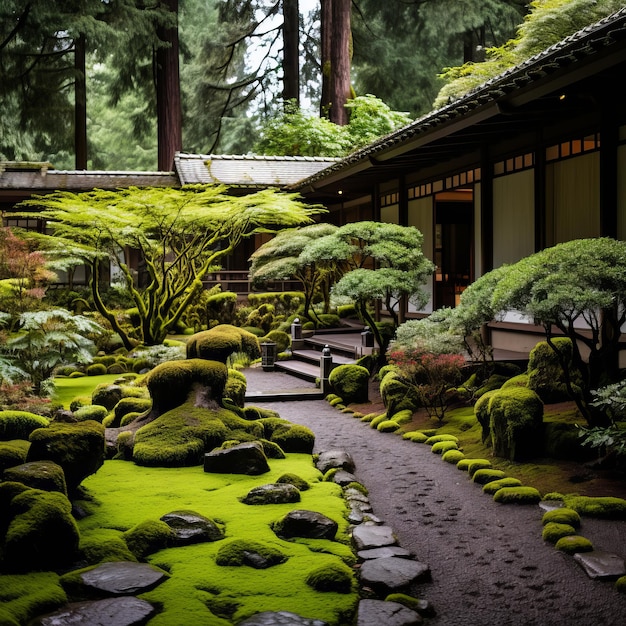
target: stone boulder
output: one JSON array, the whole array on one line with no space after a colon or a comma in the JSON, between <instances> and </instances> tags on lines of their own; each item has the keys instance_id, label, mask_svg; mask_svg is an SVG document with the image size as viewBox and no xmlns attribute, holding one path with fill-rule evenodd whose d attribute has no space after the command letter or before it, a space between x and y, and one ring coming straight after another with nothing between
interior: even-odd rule
<instances>
[{"instance_id":1,"label":"stone boulder","mask_svg":"<svg viewBox=\"0 0 626 626\"><path fill-rule=\"evenodd\" d=\"M301 501L300 491L293 485L286 483L281 484L277 483L271 483L251 489L241 500L244 504L255 505L294 503Z\"/></svg>"},{"instance_id":2,"label":"stone boulder","mask_svg":"<svg viewBox=\"0 0 626 626\"><path fill-rule=\"evenodd\" d=\"M79 575L83 586L92 592L97 592L103 595L124 596L130 596L146 592L154 588L166 580L169 576L166 572L146 563L126 562L105 562Z\"/></svg>"},{"instance_id":3,"label":"stone boulder","mask_svg":"<svg viewBox=\"0 0 626 626\"><path fill-rule=\"evenodd\" d=\"M2 480L9 481L19 482L29 487L46 491L56 491L67 495L67 490L64 472L61 466L51 461L35 461L19 465L6 469L2 473Z\"/></svg>"},{"instance_id":4,"label":"stone boulder","mask_svg":"<svg viewBox=\"0 0 626 626\"><path fill-rule=\"evenodd\" d=\"M380 526L368 524L363 524L354 528L352 535L352 541L356 549L360 550L378 548L397 544L397 540L392 529L388 526Z\"/></svg>"},{"instance_id":5,"label":"stone boulder","mask_svg":"<svg viewBox=\"0 0 626 626\"><path fill-rule=\"evenodd\" d=\"M146 623L156 613L156 609L148 602L134 597L119 597L100 600L71 603L52 613L40 617L29 623L33 626L51 626L88 624L93 626L106 624L106 626L139 626Z\"/></svg>"},{"instance_id":6,"label":"stone boulder","mask_svg":"<svg viewBox=\"0 0 626 626\"><path fill-rule=\"evenodd\" d=\"M176 545L187 545L196 543L217 541L224 538L224 534L221 528L211 519L192 511L181 510L171 512L164 515L159 519L168 525L174 533Z\"/></svg>"},{"instance_id":7,"label":"stone boulder","mask_svg":"<svg viewBox=\"0 0 626 626\"><path fill-rule=\"evenodd\" d=\"M283 519L274 526L275 533L280 537L287 539L295 537L299 537L321 539L334 539L338 528L337 522L317 512L306 510L292 510Z\"/></svg>"},{"instance_id":8,"label":"stone boulder","mask_svg":"<svg viewBox=\"0 0 626 626\"><path fill-rule=\"evenodd\" d=\"M226 449L217 449L205 454L204 461L204 471L210 473L240 474L251 475L259 475L268 472L270 469L268 461L261 444L257 442L245 442Z\"/></svg>"},{"instance_id":9,"label":"stone boulder","mask_svg":"<svg viewBox=\"0 0 626 626\"><path fill-rule=\"evenodd\" d=\"M389 557L366 560L361 566L359 573L361 584L371 588L380 595L386 595L393 592L408 591L409 586L416 582L428 582L431 578L430 570L428 566L418 561L391 556Z\"/></svg>"},{"instance_id":10,"label":"stone boulder","mask_svg":"<svg viewBox=\"0 0 626 626\"><path fill-rule=\"evenodd\" d=\"M316 461L316 467L324 474L329 470L333 468L338 468L346 470L348 472L355 472L355 464L353 459L350 454L342 450L329 450L331 451L320 452Z\"/></svg>"}]
</instances>

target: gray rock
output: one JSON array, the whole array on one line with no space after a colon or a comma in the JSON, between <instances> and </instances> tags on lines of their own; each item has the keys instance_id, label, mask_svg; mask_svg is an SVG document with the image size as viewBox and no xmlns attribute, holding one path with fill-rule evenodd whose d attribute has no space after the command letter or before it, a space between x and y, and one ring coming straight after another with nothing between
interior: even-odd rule
<instances>
[{"instance_id":1,"label":"gray rock","mask_svg":"<svg viewBox=\"0 0 626 626\"><path fill-rule=\"evenodd\" d=\"M564 502L560 500L547 500L539 502L539 508L544 511L548 511L553 510L564 507Z\"/></svg>"},{"instance_id":2,"label":"gray rock","mask_svg":"<svg viewBox=\"0 0 626 626\"><path fill-rule=\"evenodd\" d=\"M119 597L93 601L71 603L52 613L40 617L31 622L31 626L140 626L146 623L151 616L156 612L154 607L146 601L133 597Z\"/></svg>"},{"instance_id":3,"label":"gray rock","mask_svg":"<svg viewBox=\"0 0 626 626\"><path fill-rule=\"evenodd\" d=\"M266 611L252 616L239 623L239 626L328 626L327 622L321 620L309 618L305 618L293 613L285 611L275 612Z\"/></svg>"},{"instance_id":4,"label":"gray rock","mask_svg":"<svg viewBox=\"0 0 626 626\"><path fill-rule=\"evenodd\" d=\"M626 575L626 565L624 559L615 554L595 550L584 553L578 553L574 554L574 560L578 562L591 579L616 579L622 576Z\"/></svg>"},{"instance_id":5,"label":"gray rock","mask_svg":"<svg viewBox=\"0 0 626 626\"><path fill-rule=\"evenodd\" d=\"M292 503L299 502L301 499L300 491L294 485L286 483L271 483L251 489L245 497L241 500L244 504L253 505Z\"/></svg>"},{"instance_id":6,"label":"gray rock","mask_svg":"<svg viewBox=\"0 0 626 626\"><path fill-rule=\"evenodd\" d=\"M421 625L423 621L420 615L414 611L398 603L368 599L364 599L359 602L356 626L412 626Z\"/></svg>"},{"instance_id":7,"label":"gray rock","mask_svg":"<svg viewBox=\"0 0 626 626\"><path fill-rule=\"evenodd\" d=\"M366 560L359 570L361 583L371 588L381 595L405 590L414 582L425 582L431 579L430 570L428 566L420 562L403 558L391 557Z\"/></svg>"},{"instance_id":8,"label":"gray rock","mask_svg":"<svg viewBox=\"0 0 626 626\"><path fill-rule=\"evenodd\" d=\"M270 469L267 458L260 443L256 442L245 442L226 449L217 449L205 454L204 461L204 472L217 473L255 475L266 473Z\"/></svg>"},{"instance_id":9,"label":"gray rock","mask_svg":"<svg viewBox=\"0 0 626 626\"><path fill-rule=\"evenodd\" d=\"M333 476L333 481L341 486L346 486L353 482L359 482L355 475L343 469L339 469Z\"/></svg>"},{"instance_id":10,"label":"gray rock","mask_svg":"<svg viewBox=\"0 0 626 626\"><path fill-rule=\"evenodd\" d=\"M279 536L284 538L299 537L325 539L334 540L339 525L333 520L317 512L306 510L293 510L286 515L281 521L276 530Z\"/></svg>"},{"instance_id":11,"label":"gray rock","mask_svg":"<svg viewBox=\"0 0 626 626\"><path fill-rule=\"evenodd\" d=\"M86 587L113 595L134 595L151 590L168 578L168 574L162 570L147 564L131 562L106 562L80 575L81 580Z\"/></svg>"},{"instance_id":12,"label":"gray rock","mask_svg":"<svg viewBox=\"0 0 626 626\"><path fill-rule=\"evenodd\" d=\"M359 551L357 554L358 558L362 560L368 560L380 558L396 557L403 558L413 558L414 556L410 551L399 546L395 545L396 546L387 546Z\"/></svg>"},{"instance_id":13,"label":"gray rock","mask_svg":"<svg viewBox=\"0 0 626 626\"><path fill-rule=\"evenodd\" d=\"M352 536L352 540L355 547L358 550L381 547L396 544L397 540L392 529L388 526L382 526L370 524L363 524L353 529Z\"/></svg>"},{"instance_id":14,"label":"gray rock","mask_svg":"<svg viewBox=\"0 0 626 626\"><path fill-rule=\"evenodd\" d=\"M350 472L355 472L355 464L350 454L342 450L332 450L320 453L316 462L316 466L322 473L326 473L330 468L340 468Z\"/></svg>"},{"instance_id":15,"label":"gray rock","mask_svg":"<svg viewBox=\"0 0 626 626\"><path fill-rule=\"evenodd\" d=\"M174 533L175 541L177 545L187 545L196 543L217 541L223 539L224 535L221 529L213 520L192 511L173 511L162 516L160 519L168 525Z\"/></svg>"}]
</instances>

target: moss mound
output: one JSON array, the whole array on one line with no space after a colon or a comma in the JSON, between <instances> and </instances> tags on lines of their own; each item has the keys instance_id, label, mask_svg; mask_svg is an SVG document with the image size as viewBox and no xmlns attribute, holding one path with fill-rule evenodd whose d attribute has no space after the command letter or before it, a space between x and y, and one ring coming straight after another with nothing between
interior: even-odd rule
<instances>
[{"instance_id":1,"label":"moss mound","mask_svg":"<svg viewBox=\"0 0 626 626\"><path fill-rule=\"evenodd\" d=\"M401 426L394 420L385 420L376 425L376 427L379 432L387 433L388 432L395 432Z\"/></svg>"},{"instance_id":2,"label":"moss mound","mask_svg":"<svg viewBox=\"0 0 626 626\"><path fill-rule=\"evenodd\" d=\"M555 544L563 537L576 535L576 531L574 527L568 524L552 522L549 522L544 525L542 532L542 536L543 540Z\"/></svg>"},{"instance_id":3,"label":"moss mound","mask_svg":"<svg viewBox=\"0 0 626 626\"><path fill-rule=\"evenodd\" d=\"M8 468L25 463L30 443L27 441L20 439L0 442L0 476L5 468Z\"/></svg>"},{"instance_id":4,"label":"moss mound","mask_svg":"<svg viewBox=\"0 0 626 626\"><path fill-rule=\"evenodd\" d=\"M446 452L452 450L457 450L458 446L457 442L450 440L445 440L441 441L436 441L431 447L431 452L442 455Z\"/></svg>"},{"instance_id":5,"label":"moss mound","mask_svg":"<svg viewBox=\"0 0 626 626\"><path fill-rule=\"evenodd\" d=\"M501 470L489 469L479 469L475 471L472 477L473 482L482 485L498 480L500 480L506 477L505 473Z\"/></svg>"},{"instance_id":6,"label":"moss mound","mask_svg":"<svg viewBox=\"0 0 626 626\"><path fill-rule=\"evenodd\" d=\"M259 339L253 334L242 328L228 324L220 324L208 330L197 333L190 337L186 345L186 354L188 359L201 359L220 362L226 364L229 356L234 353L244 353L252 359L260 357Z\"/></svg>"},{"instance_id":7,"label":"moss mound","mask_svg":"<svg viewBox=\"0 0 626 626\"><path fill-rule=\"evenodd\" d=\"M584 537L577 535L569 535L561 538L556 542L555 547L558 550L569 554L573 554L583 552L589 552L594 550L592 542Z\"/></svg>"},{"instance_id":8,"label":"moss mound","mask_svg":"<svg viewBox=\"0 0 626 626\"><path fill-rule=\"evenodd\" d=\"M9 410L5 411L0 411L0 441L6 441L20 439L27 440L32 432L37 429L47 427L50 423L47 418L26 411Z\"/></svg>"},{"instance_id":9,"label":"moss mound","mask_svg":"<svg viewBox=\"0 0 626 626\"><path fill-rule=\"evenodd\" d=\"M403 434L401 438L412 441L416 443L425 443L429 438L427 435L420 431L410 431Z\"/></svg>"},{"instance_id":10,"label":"moss mound","mask_svg":"<svg viewBox=\"0 0 626 626\"><path fill-rule=\"evenodd\" d=\"M613 519L626 519L626 500L614 497L597 497L573 495L566 495L562 497L565 505L582 515L593 517Z\"/></svg>"},{"instance_id":11,"label":"moss mound","mask_svg":"<svg viewBox=\"0 0 626 626\"><path fill-rule=\"evenodd\" d=\"M174 544L174 533L168 524L160 520L147 520L138 524L122 534L122 536L127 545L129 550L139 559L143 559L147 556Z\"/></svg>"},{"instance_id":12,"label":"moss mound","mask_svg":"<svg viewBox=\"0 0 626 626\"><path fill-rule=\"evenodd\" d=\"M459 450L455 449L452 449L447 451L442 454L442 460L448 463L456 465L458 464L458 462L465 458L465 454Z\"/></svg>"},{"instance_id":13,"label":"moss mound","mask_svg":"<svg viewBox=\"0 0 626 626\"><path fill-rule=\"evenodd\" d=\"M263 569L286 562L288 558L282 551L273 546L259 542L240 539L236 539L221 546L218 551L215 559L217 564L221 566L239 566L248 565L259 569Z\"/></svg>"},{"instance_id":14,"label":"moss mound","mask_svg":"<svg viewBox=\"0 0 626 626\"><path fill-rule=\"evenodd\" d=\"M554 523L565 524L578 528L581 522L578 512L570 508L563 507L547 511L542 518L542 524Z\"/></svg>"},{"instance_id":15,"label":"moss mound","mask_svg":"<svg viewBox=\"0 0 626 626\"><path fill-rule=\"evenodd\" d=\"M522 486L521 480L511 477L506 477L490 482L486 483L483 487L483 492L490 495L494 495L497 491L504 487L518 487Z\"/></svg>"},{"instance_id":16,"label":"moss mound","mask_svg":"<svg viewBox=\"0 0 626 626\"><path fill-rule=\"evenodd\" d=\"M539 491L532 487L521 486L517 487L502 487L494 494L493 498L495 502L507 504L509 503L524 504L533 504L539 502L541 499L541 495Z\"/></svg>"},{"instance_id":17,"label":"moss mound","mask_svg":"<svg viewBox=\"0 0 626 626\"><path fill-rule=\"evenodd\" d=\"M336 564L322 566L310 572L306 578L306 583L314 589L322 592L351 593L354 582L354 575L352 569L341 563L334 563Z\"/></svg>"},{"instance_id":18,"label":"moss mound","mask_svg":"<svg viewBox=\"0 0 626 626\"><path fill-rule=\"evenodd\" d=\"M368 401L369 371L364 367L354 364L344 364L336 367L332 370L329 376L329 381L336 393L343 399L345 404L358 403L363 403Z\"/></svg>"}]
</instances>

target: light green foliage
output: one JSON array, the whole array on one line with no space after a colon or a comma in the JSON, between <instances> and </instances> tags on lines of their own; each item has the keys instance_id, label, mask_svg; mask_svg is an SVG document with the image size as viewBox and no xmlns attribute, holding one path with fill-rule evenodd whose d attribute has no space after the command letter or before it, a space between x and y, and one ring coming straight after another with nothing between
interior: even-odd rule
<instances>
[{"instance_id":1,"label":"light green foliage","mask_svg":"<svg viewBox=\"0 0 626 626\"><path fill-rule=\"evenodd\" d=\"M578 535L569 535L560 538L556 541L555 548L560 551L564 552L567 554L573 554L585 552L591 552L594 548L592 542L586 538Z\"/></svg>"},{"instance_id":2,"label":"light green foliage","mask_svg":"<svg viewBox=\"0 0 626 626\"><path fill-rule=\"evenodd\" d=\"M287 229L279 232L271 239L262 245L251 255L250 278L256 284L264 284L270 280L297 279L302 285L304 298L302 303L304 316L315 321L315 313L312 309L315 299L321 297L324 301L324 311L330 310L330 288L337 277L336 269L324 263L315 263L302 256L305 249L316 240L335 232L338 227L330 224L318 223L295 229ZM249 300L253 306L255 300Z\"/></svg>"},{"instance_id":3,"label":"light green foliage","mask_svg":"<svg viewBox=\"0 0 626 626\"><path fill-rule=\"evenodd\" d=\"M504 382L501 387L501 389L505 389L511 387L529 387L529 374L523 373L512 377Z\"/></svg>"},{"instance_id":4,"label":"light green foliage","mask_svg":"<svg viewBox=\"0 0 626 626\"><path fill-rule=\"evenodd\" d=\"M106 422L106 427L111 428L116 428L120 426L124 417L131 413L137 413L142 414L148 412L152 407L152 400L148 398L131 398L122 398L115 406L113 410L113 419Z\"/></svg>"},{"instance_id":5,"label":"light green foliage","mask_svg":"<svg viewBox=\"0 0 626 626\"><path fill-rule=\"evenodd\" d=\"M505 504L512 503L527 504L536 503L541 500L541 494L535 487L519 486L517 487L501 487L493 496L494 501Z\"/></svg>"},{"instance_id":6,"label":"light green foliage","mask_svg":"<svg viewBox=\"0 0 626 626\"><path fill-rule=\"evenodd\" d=\"M491 462L487 459L469 459L467 465L467 471L470 478L473 478L475 472L481 469L490 469L492 466ZM456 465L459 467L459 464Z\"/></svg>"},{"instance_id":7,"label":"light green foliage","mask_svg":"<svg viewBox=\"0 0 626 626\"><path fill-rule=\"evenodd\" d=\"M345 364L334 367L329 376L329 381L333 388L346 404L367 402L368 398L369 372L366 368L355 364Z\"/></svg>"},{"instance_id":8,"label":"light green foliage","mask_svg":"<svg viewBox=\"0 0 626 626\"><path fill-rule=\"evenodd\" d=\"M103 419L107 416L108 412L105 406L99 405L86 405L80 407L75 411L73 412L74 418L79 421L90 420L94 420L102 423Z\"/></svg>"},{"instance_id":9,"label":"light green foliage","mask_svg":"<svg viewBox=\"0 0 626 626\"><path fill-rule=\"evenodd\" d=\"M341 304L347 302L354 304L360 319L370 328L380 349L384 353L391 337L386 338L378 327L370 311L371 304L376 301L383 305L390 314L394 328L398 326L398 306L401 298L405 297L420 310L430 298L423 287L434 268L433 263L424 256L422 249L423 236L418 229L387 223L365 221L345 224L332 233L311 242L300 255L300 260L306 263L315 263L334 271L339 280L332 287L332 296ZM373 266L377 269L365 269Z\"/></svg>"},{"instance_id":10,"label":"light green foliage","mask_svg":"<svg viewBox=\"0 0 626 626\"><path fill-rule=\"evenodd\" d=\"M75 315L64 309L54 309L54 310L27 312L19 316L17 324L18 332L7 340L0 350L0 355L4 355L13 365L23 371L33 386L35 393L40 394L46 392L45 383L52 375L56 367L70 362L90 363L96 351L95 343L89 338L104 335L104 329L95 321L79 315Z\"/></svg>"},{"instance_id":11,"label":"light green foliage","mask_svg":"<svg viewBox=\"0 0 626 626\"><path fill-rule=\"evenodd\" d=\"M366 95L347 100L346 107L349 111L349 123L345 126L339 126L330 122L327 118L305 114L297 107L288 107L281 115L269 121L261 131L261 137L254 149L257 153L269 155L305 156L343 156L411 122L411 118L405 113L393 111L379 99L371 95Z\"/></svg>"},{"instance_id":12,"label":"light green foliage","mask_svg":"<svg viewBox=\"0 0 626 626\"><path fill-rule=\"evenodd\" d=\"M410 431L403 434L402 438L418 443L425 443L429 438L427 435L420 431Z\"/></svg>"},{"instance_id":13,"label":"light green foliage","mask_svg":"<svg viewBox=\"0 0 626 626\"><path fill-rule=\"evenodd\" d=\"M451 99L455 99L462 96L473 88L550 47L566 37L623 7L623 3L618 0L535 0L530 3L531 12L519 26L516 37L499 47L487 49L487 60L481 63L467 63L463 66L450 68L444 71L443 76L449 83L440 91L434 103L435 108L445 105Z\"/></svg>"},{"instance_id":14,"label":"light green foliage","mask_svg":"<svg viewBox=\"0 0 626 626\"><path fill-rule=\"evenodd\" d=\"M289 453L312 453L315 441L315 436L312 430L305 426L295 424L291 424L287 422L274 429L270 440L279 445L284 452Z\"/></svg>"},{"instance_id":15,"label":"light green foliage","mask_svg":"<svg viewBox=\"0 0 626 626\"><path fill-rule=\"evenodd\" d=\"M20 465L26 462L27 453L30 445L28 441L17 439L18 440L6 441L0 441L0 475L4 469Z\"/></svg>"},{"instance_id":16,"label":"light green foliage","mask_svg":"<svg viewBox=\"0 0 626 626\"><path fill-rule=\"evenodd\" d=\"M552 339L550 344L543 342L538 343L530 352L527 374L527 386L538 394L544 403L552 403L571 399L566 383L565 376L569 375L570 388L575 394L579 395L582 382L581 374L576 369L573 363L573 346L570 338L558 337ZM565 364L564 368L561 363Z\"/></svg>"},{"instance_id":17,"label":"light green foliage","mask_svg":"<svg viewBox=\"0 0 626 626\"><path fill-rule=\"evenodd\" d=\"M563 537L575 535L576 531L574 527L568 524L553 522L549 522L544 525L542 532L542 539L551 543L556 544L558 540Z\"/></svg>"},{"instance_id":18,"label":"light green foliage","mask_svg":"<svg viewBox=\"0 0 626 626\"><path fill-rule=\"evenodd\" d=\"M394 420L384 420L376 425L377 430L380 432L394 432L399 429L399 424Z\"/></svg>"},{"instance_id":19,"label":"light green foliage","mask_svg":"<svg viewBox=\"0 0 626 626\"><path fill-rule=\"evenodd\" d=\"M8 410L6 411L0 411L0 441L6 441L16 439L21 439L28 440L29 436L35 429L48 427L50 419L25 411Z\"/></svg>"},{"instance_id":20,"label":"light green foliage","mask_svg":"<svg viewBox=\"0 0 626 626\"><path fill-rule=\"evenodd\" d=\"M503 487L518 487L522 486L521 480L511 477L505 477L491 482L486 483L483 487L483 492L490 495L493 495Z\"/></svg>"},{"instance_id":21,"label":"light green foliage","mask_svg":"<svg viewBox=\"0 0 626 626\"><path fill-rule=\"evenodd\" d=\"M294 194L284 194L270 189L243 196L228 196L226 186L191 186L183 188L130 188L114 192L97 190L79 194L60 192L21 203L20 208L38 207L40 218L49 220L51 231L49 235L41 235L41 244L50 246L55 254L66 257L70 255L91 266L94 275L98 277L100 264L104 261L117 263L123 280L135 304L140 322L139 333L143 343L150 345L162 343L170 330L176 327L184 312L202 288L202 280L244 238L258 232L274 231L282 227L294 227L312 222L312 217L320 212L319 208L307 206ZM135 249L144 260L149 279L145 288L137 287L128 259L119 260L120 251ZM101 297L98 284L94 283L92 293L96 308L123 339L125 347L132 348L130 338Z\"/></svg>"},{"instance_id":22,"label":"light green foliage","mask_svg":"<svg viewBox=\"0 0 626 626\"><path fill-rule=\"evenodd\" d=\"M432 445L439 442L449 441L453 442L458 443L458 439L455 435L447 434L436 434L438 435L433 435L427 438L428 439L424 442L428 445Z\"/></svg>"},{"instance_id":23,"label":"light green foliage","mask_svg":"<svg viewBox=\"0 0 626 626\"><path fill-rule=\"evenodd\" d=\"M409 410L413 412L421 406L421 403L416 389L405 380L399 372L391 370L382 378L379 389L383 403L389 414L394 414L402 410Z\"/></svg>"},{"instance_id":24,"label":"light green foliage","mask_svg":"<svg viewBox=\"0 0 626 626\"><path fill-rule=\"evenodd\" d=\"M542 524L553 523L566 524L575 527L579 527L581 522L578 512L568 507L562 507L545 512L542 518Z\"/></svg>"},{"instance_id":25,"label":"light green foliage","mask_svg":"<svg viewBox=\"0 0 626 626\"><path fill-rule=\"evenodd\" d=\"M409 423L412 419L413 413L414 412L408 409L404 409L395 413L390 418L399 425L403 425Z\"/></svg>"},{"instance_id":26,"label":"light green foliage","mask_svg":"<svg viewBox=\"0 0 626 626\"><path fill-rule=\"evenodd\" d=\"M282 353L286 351L291 345L291 336L287 332L279 330L271 330L265 336L259 339L259 343L262 343L266 341L273 342L277 344L277 352Z\"/></svg>"},{"instance_id":27,"label":"light green foliage","mask_svg":"<svg viewBox=\"0 0 626 626\"><path fill-rule=\"evenodd\" d=\"M29 622L36 617L53 611L65 604L67 600L66 594L59 582L59 576L55 572L47 571L45 572L30 572L26 574L8 574L0 575L0 623L6 626L18 626Z\"/></svg>"},{"instance_id":28,"label":"light green foliage","mask_svg":"<svg viewBox=\"0 0 626 626\"><path fill-rule=\"evenodd\" d=\"M379 424L389 420L387 412L382 414L376 415L374 418L369 421L371 429L372 428L377 429Z\"/></svg>"}]
</instances>

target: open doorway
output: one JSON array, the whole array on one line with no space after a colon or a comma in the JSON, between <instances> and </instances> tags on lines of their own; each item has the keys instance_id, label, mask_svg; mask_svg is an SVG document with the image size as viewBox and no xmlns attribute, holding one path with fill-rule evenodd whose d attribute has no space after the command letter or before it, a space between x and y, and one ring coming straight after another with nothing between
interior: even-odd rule
<instances>
[{"instance_id":1,"label":"open doorway","mask_svg":"<svg viewBox=\"0 0 626 626\"><path fill-rule=\"evenodd\" d=\"M453 192L439 195L435 199L435 262L437 267L435 277L434 304L436 309L443 307L454 307L458 304L461 293L473 281L473 242L474 238L473 227L474 222L472 194L466 192L457 194Z\"/></svg>"}]
</instances>

